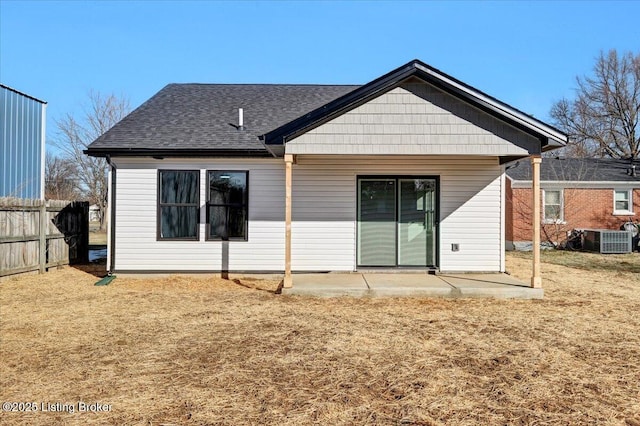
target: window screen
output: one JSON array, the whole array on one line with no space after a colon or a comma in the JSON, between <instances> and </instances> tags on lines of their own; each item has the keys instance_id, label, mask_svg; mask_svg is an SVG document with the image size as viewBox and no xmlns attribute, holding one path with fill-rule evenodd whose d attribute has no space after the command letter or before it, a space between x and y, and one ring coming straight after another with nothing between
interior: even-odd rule
<instances>
[{"instance_id":1,"label":"window screen","mask_svg":"<svg viewBox=\"0 0 640 426\"><path fill-rule=\"evenodd\" d=\"M563 219L562 204L562 191L558 190L545 190L544 195L544 219L548 221L559 221Z\"/></svg>"},{"instance_id":2,"label":"window screen","mask_svg":"<svg viewBox=\"0 0 640 426\"><path fill-rule=\"evenodd\" d=\"M614 201L615 205L614 207L615 211L620 211L627 212L631 211L630 198L630 191L624 190L616 190L614 194Z\"/></svg>"}]
</instances>

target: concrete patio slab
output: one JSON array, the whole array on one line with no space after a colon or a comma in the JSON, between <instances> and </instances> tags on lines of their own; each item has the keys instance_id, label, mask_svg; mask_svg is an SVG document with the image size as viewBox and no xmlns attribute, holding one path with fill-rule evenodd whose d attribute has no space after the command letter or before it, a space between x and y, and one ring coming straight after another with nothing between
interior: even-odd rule
<instances>
[{"instance_id":1,"label":"concrete patio slab","mask_svg":"<svg viewBox=\"0 0 640 426\"><path fill-rule=\"evenodd\" d=\"M496 298L540 299L542 299L544 294L544 290L540 288L532 288L526 284L506 274L442 274L440 277L454 287L456 293L460 293L458 297L481 298L489 297Z\"/></svg>"},{"instance_id":2,"label":"concrete patio slab","mask_svg":"<svg viewBox=\"0 0 640 426\"><path fill-rule=\"evenodd\" d=\"M363 297L368 296L369 288L362 274L356 273L312 273L308 274L297 274L293 275L293 288L282 288L282 294L287 294L306 295L318 297L331 297L346 296Z\"/></svg>"},{"instance_id":3,"label":"concrete patio slab","mask_svg":"<svg viewBox=\"0 0 640 426\"><path fill-rule=\"evenodd\" d=\"M506 274L495 273L497 274L439 274L438 276L456 287L486 287L501 288L506 285L511 286L530 288L528 285Z\"/></svg>"},{"instance_id":4,"label":"concrete patio slab","mask_svg":"<svg viewBox=\"0 0 640 426\"><path fill-rule=\"evenodd\" d=\"M365 273L364 278L370 288L371 296L389 296L393 297L402 296L424 296L426 292L431 297L448 297L452 290L452 286L435 275L424 274L372 273Z\"/></svg>"},{"instance_id":5,"label":"concrete patio slab","mask_svg":"<svg viewBox=\"0 0 640 426\"><path fill-rule=\"evenodd\" d=\"M458 298L500 298L539 299L543 297L543 290L530 288L524 283L506 274L449 274L436 275L421 273L368 273L361 273L293 274L293 288L281 290L283 294L294 295L304 295L318 297L336 297L341 296L364 297L435 297Z\"/></svg>"}]
</instances>

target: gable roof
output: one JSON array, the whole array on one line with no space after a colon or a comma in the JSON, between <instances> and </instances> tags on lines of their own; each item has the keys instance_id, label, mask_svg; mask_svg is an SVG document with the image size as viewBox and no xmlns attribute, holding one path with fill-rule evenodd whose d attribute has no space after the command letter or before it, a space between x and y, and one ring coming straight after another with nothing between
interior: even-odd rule
<instances>
[{"instance_id":1,"label":"gable roof","mask_svg":"<svg viewBox=\"0 0 640 426\"><path fill-rule=\"evenodd\" d=\"M633 161L627 160L587 158L543 158L540 170L540 177L541 181L565 182L569 181L574 182L637 182L640 187L640 161ZM532 177L531 164L527 161L522 161L516 166L507 169L506 173L513 181L531 181ZM636 172L637 176L632 176L627 172L632 164L636 165Z\"/></svg>"},{"instance_id":2,"label":"gable roof","mask_svg":"<svg viewBox=\"0 0 640 426\"><path fill-rule=\"evenodd\" d=\"M279 145L363 104L401 84L408 79L416 77L539 139L543 151L564 146L567 140L566 134L418 60L414 60L363 86L347 85L268 85L170 84L89 145L86 153L95 156L115 155L190 156L195 155L270 156ZM238 124L238 108L243 108L245 127L240 131L232 125ZM502 162L514 159L504 157Z\"/></svg>"},{"instance_id":3,"label":"gable roof","mask_svg":"<svg viewBox=\"0 0 640 426\"><path fill-rule=\"evenodd\" d=\"M519 129L540 139L543 151L565 146L569 137L563 132L451 76L416 59L311 112L264 135L265 144L281 144L329 121L334 118L347 112L396 87L404 81L412 77L416 77L430 84Z\"/></svg>"},{"instance_id":4,"label":"gable roof","mask_svg":"<svg viewBox=\"0 0 640 426\"><path fill-rule=\"evenodd\" d=\"M280 85L258 84L169 84L88 146L87 152L91 155L119 154L124 155L185 155L196 153L201 156L210 153L233 155L271 156L258 137L359 87L351 85ZM238 108L244 108L244 130L238 130Z\"/></svg>"}]
</instances>

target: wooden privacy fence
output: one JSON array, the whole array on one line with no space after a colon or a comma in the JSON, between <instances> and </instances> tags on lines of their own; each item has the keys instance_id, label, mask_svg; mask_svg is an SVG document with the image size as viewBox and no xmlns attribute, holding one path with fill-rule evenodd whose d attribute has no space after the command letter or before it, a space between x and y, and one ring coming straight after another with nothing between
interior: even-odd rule
<instances>
[{"instance_id":1,"label":"wooden privacy fence","mask_svg":"<svg viewBox=\"0 0 640 426\"><path fill-rule=\"evenodd\" d=\"M88 261L88 225L89 203L54 200L49 201L8 198L0 198L0 277L34 271L45 272L47 268Z\"/></svg>"}]
</instances>

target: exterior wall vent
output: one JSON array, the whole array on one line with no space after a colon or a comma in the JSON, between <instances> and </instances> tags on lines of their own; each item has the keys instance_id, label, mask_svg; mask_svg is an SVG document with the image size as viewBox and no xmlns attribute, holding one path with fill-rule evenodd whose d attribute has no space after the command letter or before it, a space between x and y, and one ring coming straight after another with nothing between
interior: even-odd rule
<instances>
[{"instance_id":1,"label":"exterior wall vent","mask_svg":"<svg viewBox=\"0 0 640 426\"><path fill-rule=\"evenodd\" d=\"M608 254L631 253L632 249L632 233L629 231L605 230L584 230L584 234L583 249L587 251L600 252L598 253Z\"/></svg>"}]
</instances>

